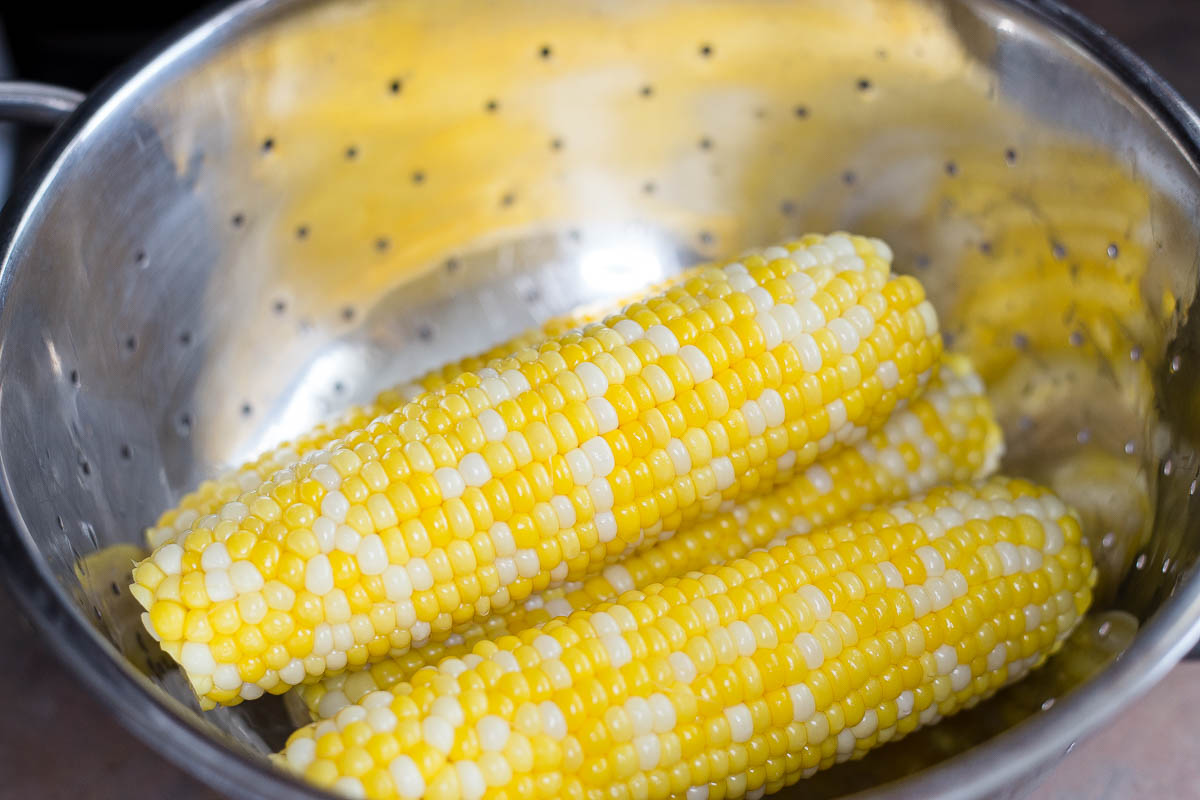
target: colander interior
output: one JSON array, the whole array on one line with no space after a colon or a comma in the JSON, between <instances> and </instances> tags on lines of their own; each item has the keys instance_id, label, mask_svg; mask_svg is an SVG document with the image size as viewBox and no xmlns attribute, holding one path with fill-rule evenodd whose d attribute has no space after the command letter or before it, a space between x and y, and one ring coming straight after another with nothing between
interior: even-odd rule
<instances>
[{"instance_id":1,"label":"colander interior","mask_svg":"<svg viewBox=\"0 0 1200 800\"><path fill-rule=\"evenodd\" d=\"M0 315L0 453L13 523L54 585L141 678L174 698L173 713L200 715L185 682L142 631L125 579L145 527L182 492L343 407L446 360L482 349L558 312L621 295L690 264L809 231L847 229L887 239L900 269L920 277L936 302L949 345L973 356L999 409L1009 446L1005 470L1047 482L1081 510L1102 577L1095 613L1047 669L972 712L805 783L806 796L829 797L914 773L963 751L1062 699L1121 652L1193 567L1197 541L1188 524L1198 469L1192 442L1197 231L1190 219L1200 181L1179 130L1096 59L1018 3L893 0L574 2L360 2L248 4L225 11L91 107L94 117L59 154L7 257ZM283 704L264 701L204 714L204 729L235 749L276 750L293 725Z\"/></svg>"}]
</instances>

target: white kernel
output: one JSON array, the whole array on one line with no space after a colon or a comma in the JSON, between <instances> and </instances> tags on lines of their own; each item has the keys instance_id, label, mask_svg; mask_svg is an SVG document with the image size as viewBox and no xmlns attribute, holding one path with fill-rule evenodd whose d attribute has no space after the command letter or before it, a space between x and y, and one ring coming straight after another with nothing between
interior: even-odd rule
<instances>
[{"instance_id":1,"label":"white kernel","mask_svg":"<svg viewBox=\"0 0 1200 800\"><path fill-rule=\"evenodd\" d=\"M850 728L843 728L837 735L837 748L836 753L840 760L848 756L854 751L856 741L853 733Z\"/></svg>"},{"instance_id":2,"label":"white kernel","mask_svg":"<svg viewBox=\"0 0 1200 800\"><path fill-rule=\"evenodd\" d=\"M1030 604L1024 607L1025 631L1031 632L1040 626L1042 619L1042 607L1038 604Z\"/></svg>"},{"instance_id":3,"label":"white kernel","mask_svg":"<svg viewBox=\"0 0 1200 800\"><path fill-rule=\"evenodd\" d=\"M945 572L945 563L940 553L934 548L927 545L918 547L915 551L915 554L922 563L924 567L927 577L941 577Z\"/></svg>"},{"instance_id":4,"label":"white kernel","mask_svg":"<svg viewBox=\"0 0 1200 800\"><path fill-rule=\"evenodd\" d=\"M728 276L728 284L736 291L745 293L758 285L747 273L741 273Z\"/></svg>"},{"instance_id":5,"label":"white kernel","mask_svg":"<svg viewBox=\"0 0 1200 800\"><path fill-rule=\"evenodd\" d=\"M642 327L636 322L628 318L619 320L612 326L614 331L622 336L627 345L641 338L644 334Z\"/></svg>"},{"instance_id":6,"label":"white kernel","mask_svg":"<svg viewBox=\"0 0 1200 800\"><path fill-rule=\"evenodd\" d=\"M594 476L592 466L585 452L578 447L567 452L564 457L570 471L575 484L585 486L593 480Z\"/></svg>"},{"instance_id":7,"label":"white kernel","mask_svg":"<svg viewBox=\"0 0 1200 800\"><path fill-rule=\"evenodd\" d=\"M792 304L782 303L775 306L770 312L778 328L783 341L790 342L801 332L801 325L799 316Z\"/></svg>"},{"instance_id":8,"label":"white kernel","mask_svg":"<svg viewBox=\"0 0 1200 800\"><path fill-rule=\"evenodd\" d=\"M450 467L441 467L434 471L433 476L437 483L443 499L453 499L461 496L466 487L465 480L458 470Z\"/></svg>"},{"instance_id":9,"label":"white kernel","mask_svg":"<svg viewBox=\"0 0 1200 800\"><path fill-rule=\"evenodd\" d=\"M848 419L847 411L843 399L839 398L829 403L825 408L829 422L829 427L831 432L838 432L846 426Z\"/></svg>"},{"instance_id":10,"label":"white kernel","mask_svg":"<svg viewBox=\"0 0 1200 800\"><path fill-rule=\"evenodd\" d=\"M226 570L230 568L232 561L224 544L218 541L213 541L203 551L201 557L201 567L205 570Z\"/></svg>"},{"instance_id":11,"label":"white kernel","mask_svg":"<svg viewBox=\"0 0 1200 800\"><path fill-rule=\"evenodd\" d=\"M810 633L801 633L796 636L794 642L795 646L799 649L809 669L812 670L818 669L823 663L825 658L823 649L815 636Z\"/></svg>"},{"instance_id":12,"label":"white kernel","mask_svg":"<svg viewBox=\"0 0 1200 800\"><path fill-rule=\"evenodd\" d=\"M674 673L676 680L686 685L690 684L696 677L697 671L693 661L687 654L680 652L674 652L668 657L668 661Z\"/></svg>"},{"instance_id":13,"label":"white kernel","mask_svg":"<svg viewBox=\"0 0 1200 800\"><path fill-rule=\"evenodd\" d=\"M803 722L810 718L815 712L815 699L807 684L800 683L788 686L788 692L793 708L793 721L798 722Z\"/></svg>"},{"instance_id":14,"label":"white kernel","mask_svg":"<svg viewBox=\"0 0 1200 800\"><path fill-rule=\"evenodd\" d=\"M931 603L923 587L918 585L909 585L904 588L909 597L914 610L914 618L920 618L926 615L930 612Z\"/></svg>"},{"instance_id":15,"label":"white kernel","mask_svg":"<svg viewBox=\"0 0 1200 800\"><path fill-rule=\"evenodd\" d=\"M489 400L493 405L497 405L511 397L511 393L507 384L502 380L497 377L490 377L481 381L479 386L486 394Z\"/></svg>"},{"instance_id":16,"label":"white kernel","mask_svg":"<svg viewBox=\"0 0 1200 800\"><path fill-rule=\"evenodd\" d=\"M482 455L476 452L472 452L465 455L459 464L458 470L466 486L473 487L482 486L490 480L492 476L490 468Z\"/></svg>"},{"instance_id":17,"label":"white kernel","mask_svg":"<svg viewBox=\"0 0 1200 800\"><path fill-rule=\"evenodd\" d=\"M462 726L464 719L464 713L460 703L454 697L448 696L439 696L433 703L430 708L430 714L441 717L454 726Z\"/></svg>"},{"instance_id":18,"label":"white kernel","mask_svg":"<svg viewBox=\"0 0 1200 800\"><path fill-rule=\"evenodd\" d=\"M388 565L383 571L382 578L387 599L393 603L410 597L413 590L407 570L403 567L398 565Z\"/></svg>"},{"instance_id":19,"label":"white kernel","mask_svg":"<svg viewBox=\"0 0 1200 800\"><path fill-rule=\"evenodd\" d=\"M653 731L653 715L647 700L634 695L625 702L624 709L630 721L635 736L645 735Z\"/></svg>"},{"instance_id":20,"label":"white kernel","mask_svg":"<svg viewBox=\"0 0 1200 800\"><path fill-rule=\"evenodd\" d=\"M766 420L761 408L755 400L748 400L741 409L741 413L745 421L748 431L751 436L758 436L762 435L766 428Z\"/></svg>"},{"instance_id":21,"label":"white kernel","mask_svg":"<svg viewBox=\"0 0 1200 800\"><path fill-rule=\"evenodd\" d=\"M910 690L905 690L896 697L897 713L898 719L902 719L908 716L913 712L915 705L915 694Z\"/></svg>"},{"instance_id":22,"label":"white kernel","mask_svg":"<svg viewBox=\"0 0 1200 800\"><path fill-rule=\"evenodd\" d=\"M515 552L515 540L509 526L504 522L495 522L489 530L489 535L498 556L512 556Z\"/></svg>"},{"instance_id":23,"label":"white kernel","mask_svg":"<svg viewBox=\"0 0 1200 800\"><path fill-rule=\"evenodd\" d=\"M428 744L443 753L448 754L453 746L454 740L454 730L452 724L445 719L437 716L429 716L422 722L422 738Z\"/></svg>"},{"instance_id":24,"label":"white kernel","mask_svg":"<svg viewBox=\"0 0 1200 800\"><path fill-rule=\"evenodd\" d=\"M1025 573L1033 572L1039 569L1043 562L1043 557L1041 552L1034 548L1023 545L1019 547L1019 551L1022 561L1022 568Z\"/></svg>"},{"instance_id":25,"label":"white kernel","mask_svg":"<svg viewBox=\"0 0 1200 800\"><path fill-rule=\"evenodd\" d=\"M605 543L612 541L616 537L617 531L617 526L614 514L610 511L606 511L595 514L593 522L597 530L599 541Z\"/></svg>"},{"instance_id":26,"label":"white kernel","mask_svg":"<svg viewBox=\"0 0 1200 800\"><path fill-rule=\"evenodd\" d=\"M508 431L507 426L502 417L494 410L489 408L483 410L478 414L477 419L483 430L484 435L487 440L491 442L501 441L507 435Z\"/></svg>"},{"instance_id":27,"label":"white kernel","mask_svg":"<svg viewBox=\"0 0 1200 800\"><path fill-rule=\"evenodd\" d=\"M753 719L747 706L743 702L725 709L724 713L729 725L731 740L736 743L743 743L749 740L754 733Z\"/></svg>"},{"instance_id":28,"label":"white kernel","mask_svg":"<svg viewBox=\"0 0 1200 800\"><path fill-rule=\"evenodd\" d=\"M204 676L213 674L217 667L217 663L214 659L208 645L197 642L185 642L179 654L179 662L188 675Z\"/></svg>"},{"instance_id":29,"label":"white kernel","mask_svg":"<svg viewBox=\"0 0 1200 800\"><path fill-rule=\"evenodd\" d=\"M531 548L527 549L518 549L514 557L518 575L523 578L532 578L536 576L540 570L540 561L536 550Z\"/></svg>"},{"instance_id":30,"label":"white kernel","mask_svg":"<svg viewBox=\"0 0 1200 800\"><path fill-rule=\"evenodd\" d=\"M363 538L358 550L356 558L361 573L365 575L381 575L389 565L387 552L382 540L377 534L371 534Z\"/></svg>"},{"instance_id":31,"label":"white kernel","mask_svg":"<svg viewBox=\"0 0 1200 800\"><path fill-rule=\"evenodd\" d=\"M773 428L782 425L785 419L785 410L782 398L776 390L768 388L763 391L757 402L764 415L766 425Z\"/></svg>"},{"instance_id":32,"label":"white kernel","mask_svg":"<svg viewBox=\"0 0 1200 800\"><path fill-rule=\"evenodd\" d=\"M876 374L885 390L893 390L898 384L900 379L898 368L894 361L888 360L879 364L876 371Z\"/></svg>"},{"instance_id":33,"label":"white kernel","mask_svg":"<svg viewBox=\"0 0 1200 800\"><path fill-rule=\"evenodd\" d=\"M346 651L355 645L355 638L351 626L345 621L330 625L333 641L335 651ZM339 619L344 619L345 615L339 615Z\"/></svg>"},{"instance_id":34,"label":"white kernel","mask_svg":"<svg viewBox=\"0 0 1200 800\"><path fill-rule=\"evenodd\" d=\"M293 658L284 667L279 670L279 676L281 680L290 685L298 685L304 680L306 673L303 662L299 659Z\"/></svg>"},{"instance_id":35,"label":"white kernel","mask_svg":"<svg viewBox=\"0 0 1200 800\"><path fill-rule=\"evenodd\" d=\"M616 429L619 423L619 419L615 409L609 401L602 397L592 397L587 400L587 405L596 420L598 433L602 435Z\"/></svg>"},{"instance_id":36,"label":"white kernel","mask_svg":"<svg viewBox=\"0 0 1200 800\"><path fill-rule=\"evenodd\" d=\"M754 303L756 310L760 313L768 311L774 306L774 300L769 291L760 286L756 286L747 290L746 293L750 300Z\"/></svg>"},{"instance_id":37,"label":"white kernel","mask_svg":"<svg viewBox=\"0 0 1200 800\"><path fill-rule=\"evenodd\" d=\"M503 750L509 740L510 730L508 722L498 716L489 714L480 718L476 726L480 747L486 752L493 752Z\"/></svg>"},{"instance_id":38,"label":"white kernel","mask_svg":"<svg viewBox=\"0 0 1200 800\"><path fill-rule=\"evenodd\" d=\"M958 663L957 654L954 648L947 644L943 644L933 653L939 676L949 674Z\"/></svg>"},{"instance_id":39,"label":"white kernel","mask_svg":"<svg viewBox=\"0 0 1200 800\"><path fill-rule=\"evenodd\" d=\"M950 674L951 686L954 691L961 691L967 687L971 682L972 678L972 673L970 667L964 663L955 667Z\"/></svg>"},{"instance_id":40,"label":"white kernel","mask_svg":"<svg viewBox=\"0 0 1200 800\"><path fill-rule=\"evenodd\" d=\"M716 480L716 486L718 491L723 491L733 484L735 480L735 473L732 462L727 456L720 456L711 460L709 465L712 469Z\"/></svg>"},{"instance_id":41,"label":"white kernel","mask_svg":"<svg viewBox=\"0 0 1200 800\"><path fill-rule=\"evenodd\" d=\"M302 772L315 758L316 742L314 738L305 737L292 740L287 746L284 755L289 766L298 772Z\"/></svg>"},{"instance_id":42,"label":"white kernel","mask_svg":"<svg viewBox=\"0 0 1200 800\"><path fill-rule=\"evenodd\" d=\"M755 319L756 323L762 332L764 339L764 345L767 351L772 351L783 342L783 334L773 315L769 309L764 311L760 311Z\"/></svg>"},{"instance_id":43,"label":"white kernel","mask_svg":"<svg viewBox=\"0 0 1200 800\"><path fill-rule=\"evenodd\" d=\"M216 688L227 691L233 691L239 689L242 683L237 667L231 664L224 664L217 667L213 673L213 683Z\"/></svg>"},{"instance_id":44,"label":"white kernel","mask_svg":"<svg viewBox=\"0 0 1200 800\"><path fill-rule=\"evenodd\" d=\"M614 618L608 613L603 611L599 611L592 614L589 618L589 623L600 637L620 634L621 629Z\"/></svg>"},{"instance_id":45,"label":"white kernel","mask_svg":"<svg viewBox=\"0 0 1200 800\"><path fill-rule=\"evenodd\" d=\"M966 578L961 572L955 569L950 569L945 572L943 579L950 590L951 594L954 599L958 599L966 594L969 588Z\"/></svg>"},{"instance_id":46,"label":"white kernel","mask_svg":"<svg viewBox=\"0 0 1200 800\"><path fill-rule=\"evenodd\" d=\"M517 580L518 576L516 565L514 557L510 555L496 558L495 563L497 569L499 580L502 586L506 586Z\"/></svg>"},{"instance_id":47,"label":"white kernel","mask_svg":"<svg viewBox=\"0 0 1200 800\"><path fill-rule=\"evenodd\" d=\"M609 511L613 507L614 499L611 485L605 478L595 478L587 487L588 493L592 501L595 513L600 513Z\"/></svg>"},{"instance_id":48,"label":"white kernel","mask_svg":"<svg viewBox=\"0 0 1200 800\"><path fill-rule=\"evenodd\" d=\"M873 709L868 709L859 723L851 728L853 735L858 739L863 739L875 733L878 727L878 717L877 712Z\"/></svg>"},{"instance_id":49,"label":"white kernel","mask_svg":"<svg viewBox=\"0 0 1200 800\"><path fill-rule=\"evenodd\" d=\"M816 284L810 276L802 271L797 271L787 276L786 280L791 286L796 297L800 299L807 299L812 297L816 292L818 288ZM802 266L797 260L798 265Z\"/></svg>"},{"instance_id":50,"label":"white kernel","mask_svg":"<svg viewBox=\"0 0 1200 800\"><path fill-rule=\"evenodd\" d=\"M314 468L310 474L313 479L317 481L328 491L334 491L340 488L342 481L340 474L333 467L328 464L320 464Z\"/></svg>"},{"instance_id":51,"label":"white kernel","mask_svg":"<svg viewBox=\"0 0 1200 800\"><path fill-rule=\"evenodd\" d=\"M713 369L710 361L698 347L689 344L680 348L678 355L690 371L695 383L700 383L713 377Z\"/></svg>"},{"instance_id":52,"label":"white kernel","mask_svg":"<svg viewBox=\"0 0 1200 800\"><path fill-rule=\"evenodd\" d=\"M671 460L674 468L677 475L685 475L691 471L692 467L692 463L690 454L686 447L680 439L676 438L672 438L668 442L665 449L667 454Z\"/></svg>"},{"instance_id":53,"label":"white kernel","mask_svg":"<svg viewBox=\"0 0 1200 800\"><path fill-rule=\"evenodd\" d=\"M412 557L405 566L408 573L409 580L414 590L419 591L427 591L433 587L434 581L430 568L425 560L420 557Z\"/></svg>"},{"instance_id":54,"label":"white kernel","mask_svg":"<svg viewBox=\"0 0 1200 800\"><path fill-rule=\"evenodd\" d=\"M917 307L917 311L924 323L925 333L926 337L931 337L937 334L939 328L937 315L931 303L927 300L920 303Z\"/></svg>"},{"instance_id":55,"label":"white kernel","mask_svg":"<svg viewBox=\"0 0 1200 800\"><path fill-rule=\"evenodd\" d=\"M264 587L265 583L261 574L251 561L241 560L232 564L229 570L229 575L235 593L242 594L259 591Z\"/></svg>"},{"instance_id":56,"label":"white kernel","mask_svg":"<svg viewBox=\"0 0 1200 800\"><path fill-rule=\"evenodd\" d=\"M180 574L182 567L183 548L178 544L171 542L160 547L154 554L153 561L167 576Z\"/></svg>"},{"instance_id":57,"label":"white kernel","mask_svg":"<svg viewBox=\"0 0 1200 800\"><path fill-rule=\"evenodd\" d=\"M622 636L616 634L603 637L600 640L605 649L608 654L611 666L618 669L628 663L632 660L632 653L629 645Z\"/></svg>"},{"instance_id":58,"label":"white kernel","mask_svg":"<svg viewBox=\"0 0 1200 800\"><path fill-rule=\"evenodd\" d=\"M802 368L806 373L813 374L817 373L822 367L822 358L820 350L814 338L809 333L801 333L794 339L792 344L797 351Z\"/></svg>"},{"instance_id":59,"label":"white kernel","mask_svg":"<svg viewBox=\"0 0 1200 800\"><path fill-rule=\"evenodd\" d=\"M904 582L897 568L889 561L885 561L878 564L878 568L883 574L886 587L896 589L903 588Z\"/></svg>"},{"instance_id":60,"label":"white kernel","mask_svg":"<svg viewBox=\"0 0 1200 800\"><path fill-rule=\"evenodd\" d=\"M480 800L486 792L486 783L481 770L475 762L468 760L454 762L454 767L457 773L459 789L462 800Z\"/></svg>"},{"instance_id":61,"label":"white kernel","mask_svg":"<svg viewBox=\"0 0 1200 800\"><path fill-rule=\"evenodd\" d=\"M1005 665L1007 656L1007 652L1006 644L1002 642L994 647L989 653L987 657L987 670L993 672L999 669Z\"/></svg>"},{"instance_id":62,"label":"white kernel","mask_svg":"<svg viewBox=\"0 0 1200 800\"><path fill-rule=\"evenodd\" d=\"M602 573L603 578L608 582L617 596L618 596L637 587L632 577L626 568L618 564L614 564L605 567Z\"/></svg>"},{"instance_id":63,"label":"white kernel","mask_svg":"<svg viewBox=\"0 0 1200 800\"><path fill-rule=\"evenodd\" d=\"M512 396L515 397L531 389L529 382L519 370L513 369L506 371L500 375L508 387Z\"/></svg>"},{"instance_id":64,"label":"white kernel","mask_svg":"<svg viewBox=\"0 0 1200 800\"><path fill-rule=\"evenodd\" d=\"M810 584L807 584L800 587L798 591L800 598L806 602L813 611L815 616L818 621L823 621L829 619L832 609L828 599L820 589Z\"/></svg>"},{"instance_id":65,"label":"white kernel","mask_svg":"<svg viewBox=\"0 0 1200 800\"><path fill-rule=\"evenodd\" d=\"M587 457L591 465L594 477L607 477L615 468L615 456L607 440L600 436L596 436L583 443L581 448Z\"/></svg>"},{"instance_id":66,"label":"white kernel","mask_svg":"<svg viewBox=\"0 0 1200 800\"><path fill-rule=\"evenodd\" d=\"M735 645L742 656L751 656L757 650L757 644L755 640L754 635L749 626L744 622L740 620L736 620L728 625L727 629L730 635L733 639Z\"/></svg>"},{"instance_id":67,"label":"white kernel","mask_svg":"<svg viewBox=\"0 0 1200 800\"><path fill-rule=\"evenodd\" d=\"M936 516L923 516L915 522L925 533L930 540L937 540L945 535L945 526L938 520Z\"/></svg>"},{"instance_id":68,"label":"white kernel","mask_svg":"<svg viewBox=\"0 0 1200 800\"><path fill-rule=\"evenodd\" d=\"M375 733L387 733L395 729L398 722L396 715L388 707L375 707L368 710L366 721L367 723Z\"/></svg>"},{"instance_id":69,"label":"white kernel","mask_svg":"<svg viewBox=\"0 0 1200 800\"><path fill-rule=\"evenodd\" d=\"M844 354L853 354L859 345L859 336L857 331L851 323L843 318L837 318L829 322L827 328L833 335L839 346Z\"/></svg>"},{"instance_id":70,"label":"white kernel","mask_svg":"<svg viewBox=\"0 0 1200 800\"><path fill-rule=\"evenodd\" d=\"M653 770L658 764L660 756L660 743L657 735L652 733L635 737L632 744L638 756L640 768L644 771Z\"/></svg>"},{"instance_id":71,"label":"white kernel","mask_svg":"<svg viewBox=\"0 0 1200 800\"><path fill-rule=\"evenodd\" d=\"M826 325L826 320L823 311L813 302L807 299L797 300L793 306L797 313L802 334L810 334Z\"/></svg>"},{"instance_id":72,"label":"white kernel","mask_svg":"<svg viewBox=\"0 0 1200 800\"><path fill-rule=\"evenodd\" d=\"M425 795L426 786L423 775L413 759L409 756L403 754L396 757L390 762L388 769L396 789L397 793L402 800L418 800Z\"/></svg>"},{"instance_id":73,"label":"white kernel","mask_svg":"<svg viewBox=\"0 0 1200 800\"><path fill-rule=\"evenodd\" d=\"M664 694L657 692L650 695L647 699L653 719L653 730L657 733L666 733L674 731L677 721L675 707Z\"/></svg>"},{"instance_id":74,"label":"white kernel","mask_svg":"<svg viewBox=\"0 0 1200 800\"><path fill-rule=\"evenodd\" d=\"M950 507L944 507L937 510L934 515L947 532L965 525L966 520L963 516L957 509Z\"/></svg>"},{"instance_id":75,"label":"white kernel","mask_svg":"<svg viewBox=\"0 0 1200 800\"><path fill-rule=\"evenodd\" d=\"M333 649L333 643L332 626L328 623L322 622L315 627L313 633L313 641L312 650L313 654L322 657L328 655ZM322 716L331 716L328 714L322 714Z\"/></svg>"},{"instance_id":76,"label":"white kernel","mask_svg":"<svg viewBox=\"0 0 1200 800\"><path fill-rule=\"evenodd\" d=\"M1057 555L1063 548L1065 544L1065 537L1060 526L1057 522L1049 521L1042 522L1045 536L1045 543L1043 548L1046 555Z\"/></svg>"},{"instance_id":77,"label":"white kernel","mask_svg":"<svg viewBox=\"0 0 1200 800\"><path fill-rule=\"evenodd\" d=\"M233 599L236 594L228 573L222 568L204 573L204 580L205 590L210 600L215 603Z\"/></svg>"},{"instance_id":78,"label":"white kernel","mask_svg":"<svg viewBox=\"0 0 1200 800\"><path fill-rule=\"evenodd\" d=\"M698 786L690 786L686 791L686 795L685 800L708 800L709 796L709 788L708 784L703 784Z\"/></svg>"},{"instance_id":79,"label":"white kernel","mask_svg":"<svg viewBox=\"0 0 1200 800\"><path fill-rule=\"evenodd\" d=\"M673 355L677 353L679 349L679 343L673 332L665 326L660 325L653 325L646 330L645 335L646 339L663 355Z\"/></svg>"},{"instance_id":80,"label":"white kernel","mask_svg":"<svg viewBox=\"0 0 1200 800\"><path fill-rule=\"evenodd\" d=\"M832 476L824 467L819 464L814 464L805 470L805 476L816 491L822 495L828 494L832 491L834 486Z\"/></svg>"},{"instance_id":81,"label":"white kernel","mask_svg":"<svg viewBox=\"0 0 1200 800\"><path fill-rule=\"evenodd\" d=\"M560 528L568 528L574 525L576 521L576 510L570 499L562 495L556 495L551 498L549 502L557 517Z\"/></svg>"},{"instance_id":82,"label":"white kernel","mask_svg":"<svg viewBox=\"0 0 1200 800\"><path fill-rule=\"evenodd\" d=\"M335 523L340 523L344 522L350 507L348 499L339 491L331 491L322 499L321 508L321 515L331 520Z\"/></svg>"},{"instance_id":83,"label":"white kernel","mask_svg":"<svg viewBox=\"0 0 1200 800\"><path fill-rule=\"evenodd\" d=\"M492 655L491 660L495 663L506 673L520 671L521 668L515 657L510 651L501 650Z\"/></svg>"},{"instance_id":84,"label":"white kernel","mask_svg":"<svg viewBox=\"0 0 1200 800\"><path fill-rule=\"evenodd\" d=\"M336 527L334 541L336 549L349 554L356 553L361 543L361 537L359 533L349 526L344 524L341 524Z\"/></svg>"},{"instance_id":85,"label":"white kernel","mask_svg":"<svg viewBox=\"0 0 1200 800\"><path fill-rule=\"evenodd\" d=\"M1023 560L1017 548L1009 542L1005 541L998 541L992 547L1001 561L1004 576L1010 576L1020 571L1023 566Z\"/></svg>"},{"instance_id":86,"label":"white kernel","mask_svg":"<svg viewBox=\"0 0 1200 800\"><path fill-rule=\"evenodd\" d=\"M583 385L585 391L589 397L596 397L603 396L608 388L609 382L607 377L602 370L593 363L584 361L575 368L575 374Z\"/></svg>"}]
</instances>

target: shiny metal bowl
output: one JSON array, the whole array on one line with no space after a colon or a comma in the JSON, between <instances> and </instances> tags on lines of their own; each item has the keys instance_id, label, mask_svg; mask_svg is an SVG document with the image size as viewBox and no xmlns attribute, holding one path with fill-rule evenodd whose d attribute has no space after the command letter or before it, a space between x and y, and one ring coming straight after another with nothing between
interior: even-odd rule
<instances>
[{"instance_id":1,"label":"shiny metal bowl","mask_svg":"<svg viewBox=\"0 0 1200 800\"><path fill-rule=\"evenodd\" d=\"M973 354L1000 409L1009 442L1008 470L1049 482L1083 511L1103 580L1093 618L1041 674L965 715L805 783L793 796L1018 797L1071 746L1144 691L1200 636L1200 579L1196 579L1196 324L1200 120L1146 66L1096 28L1050 0L733 0L545 3L537 0L282 2L247 0L198 22L115 77L67 118L7 208L0 229L0 565L44 636L133 731L215 787L245 798L317 796L263 759L290 730L287 708L264 701L201 715L182 680L141 632L124 580L143 527L186 488L384 385L508 336L555 312L620 294L692 262L807 230L849 229L883 237L931 290L954 347ZM10 86L0 105L50 119L72 106L72 98Z\"/></svg>"}]
</instances>

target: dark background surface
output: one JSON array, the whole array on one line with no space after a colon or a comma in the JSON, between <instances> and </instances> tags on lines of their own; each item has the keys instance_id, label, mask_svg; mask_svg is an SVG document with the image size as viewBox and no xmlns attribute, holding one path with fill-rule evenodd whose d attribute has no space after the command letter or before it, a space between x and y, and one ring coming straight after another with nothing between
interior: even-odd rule
<instances>
[{"instance_id":1,"label":"dark background surface","mask_svg":"<svg viewBox=\"0 0 1200 800\"><path fill-rule=\"evenodd\" d=\"M118 725L37 640L36 633L20 618L12 598L0 587L0 798L46 798L215 800L218 796L169 764ZM1195 662L1179 667L1158 689L1069 757L1034 796L1034 800L1080 800L1098 798L1166 797L1200 799L1200 774L1192 744L1200 740L1200 664ZM68 9L52 2L15 0L0 12L17 76L87 90L157 36L208 3L174 2L157 4L95 3ZM1071 4L1115 34L1153 66L1191 102L1200 106L1200 0L1075 0Z\"/></svg>"}]
</instances>

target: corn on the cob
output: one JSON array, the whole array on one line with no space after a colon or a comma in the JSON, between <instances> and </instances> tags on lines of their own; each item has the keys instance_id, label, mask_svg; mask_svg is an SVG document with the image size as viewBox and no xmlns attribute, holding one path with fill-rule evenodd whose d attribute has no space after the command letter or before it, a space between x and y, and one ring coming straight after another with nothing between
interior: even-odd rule
<instances>
[{"instance_id":1,"label":"corn on the cob","mask_svg":"<svg viewBox=\"0 0 1200 800\"><path fill-rule=\"evenodd\" d=\"M722 268L701 268L673 295L659 296L524 360L519 354L502 373L479 372L480 385L423 407L415 402L312 454L197 524L136 567L131 591L147 610L146 627L181 666L204 703L236 703L395 654L555 584L588 576L613 558L734 500L765 491L839 444L877 427L930 373L942 348L934 312L914 278L890 278L884 244L832 235L755 253ZM453 427L449 434L429 434L421 420Z\"/></svg>"},{"instance_id":2,"label":"corn on the cob","mask_svg":"<svg viewBox=\"0 0 1200 800\"><path fill-rule=\"evenodd\" d=\"M452 798L727 797L759 796L978 702L1043 662L1075 625L1089 604L1094 571L1075 516L1053 495L1021 480L995 479L982 485L936 489L923 499L858 514L845 524L793 536L768 550L638 590L520 634L478 643L471 655L417 671L412 681L367 696L332 719L301 728L290 738L280 760L310 780L352 797Z\"/></svg>"},{"instance_id":3,"label":"corn on the cob","mask_svg":"<svg viewBox=\"0 0 1200 800\"><path fill-rule=\"evenodd\" d=\"M621 560L581 585L560 587L530 598L524 605L475 624L443 643L431 643L396 659L387 659L364 670L330 676L302 689L301 696L314 718L327 718L371 692L410 678L417 668L467 654L478 641L520 631L598 602L612 600L631 587L637 589L713 564L741 557L782 537L838 522L861 508L900 500L940 485L983 478L995 472L1004 445L983 386L965 356L946 353L939 371L923 394L864 441L822 459L803 474L768 495L688 527L669 539L660 540L644 552Z\"/></svg>"},{"instance_id":4,"label":"corn on the cob","mask_svg":"<svg viewBox=\"0 0 1200 800\"><path fill-rule=\"evenodd\" d=\"M219 513L223 506L256 487L276 473L311 452L324 447L353 431L365 426L378 416L393 411L427 391L442 390L449 394L464 387L450 385L458 376L495 366L495 362L591 323L637 300L667 291L683 278L678 276L649 287L618 304L603 304L582 308L550 320L484 352L435 369L421 377L384 390L369 404L348 408L331 421L322 423L294 439L280 444L234 470L204 482L181 498L177 505L162 514L155 524L145 531L146 543L151 550L187 531L199 519L207 515Z\"/></svg>"}]
</instances>

